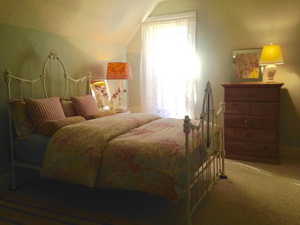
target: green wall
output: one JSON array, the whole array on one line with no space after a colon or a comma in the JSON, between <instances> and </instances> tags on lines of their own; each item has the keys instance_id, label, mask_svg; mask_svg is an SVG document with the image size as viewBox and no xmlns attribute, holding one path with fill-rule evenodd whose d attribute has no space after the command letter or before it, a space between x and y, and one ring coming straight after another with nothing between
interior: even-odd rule
<instances>
[{"instance_id":1,"label":"green wall","mask_svg":"<svg viewBox=\"0 0 300 225\"><path fill-rule=\"evenodd\" d=\"M281 116L280 126L281 140L281 145L300 147L300 65L299 61L300 49L300 0L294 0L279 1L263 0L211 0L207 1L201 0L168 0L160 3L153 11L151 16L155 16L167 14L178 13L192 10L197 12L197 46L203 68L201 76L204 84L207 80L212 81L216 103L223 101L223 89L220 83L234 81L232 66L232 50L237 49L258 48L271 42L282 45L285 62L279 69L276 75L276 81L285 83L282 93ZM128 45L128 60L132 64L135 77L129 84L129 105L132 110L139 111L140 100L139 97L139 66L141 43L141 34L139 30Z\"/></svg>"},{"instance_id":2,"label":"green wall","mask_svg":"<svg viewBox=\"0 0 300 225\"><path fill-rule=\"evenodd\" d=\"M37 78L41 73L42 69L42 65L50 51L53 50L59 55L65 64L69 73L73 75L83 72L91 72L97 74L101 69L101 64L99 59L103 58L108 59L123 59L125 56L126 49L116 46L102 45L91 40L78 40L64 37L49 33L27 28L4 24L0 24L0 92L0 168L7 168L9 160L8 150L9 146L7 106L6 104L7 100L6 87L2 73L6 67L14 74L28 78ZM50 90L55 95L57 89L63 90L63 86L61 77L62 73L58 73L56 77L52 77L52 83L50 83ZM93 51L86 51L94 45ZM36 97L38 97L40 92L38 87ZM51 73L51 77L57 74Z\"/></svg>"}]
</instances>

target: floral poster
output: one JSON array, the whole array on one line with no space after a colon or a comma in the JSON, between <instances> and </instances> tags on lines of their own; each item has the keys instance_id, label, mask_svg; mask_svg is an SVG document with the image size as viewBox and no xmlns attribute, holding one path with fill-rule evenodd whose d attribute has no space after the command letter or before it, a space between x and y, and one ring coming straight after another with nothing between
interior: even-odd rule
<instances>
[{"instance_id":1,"label":"floral poster","mask_svg":"<svg viewBox=\"0 0 300 225\"><path fill-rule=\"evenodd\" d=\"M261 69L259 65L259 60L261 52L261 49L247 49L243 50L234 50L233 53L233 60L235 76L237 79L256 80L260 80L261 78Z\"/></svg>"}]
</instances>

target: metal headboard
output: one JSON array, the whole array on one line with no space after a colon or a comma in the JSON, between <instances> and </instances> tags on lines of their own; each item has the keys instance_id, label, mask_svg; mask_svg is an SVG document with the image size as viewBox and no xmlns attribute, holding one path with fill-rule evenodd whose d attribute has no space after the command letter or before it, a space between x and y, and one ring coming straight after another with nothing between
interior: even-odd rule
<instances>
[{"instance_id":1,"label":"metal headboard","mask_svg":"<svg viewBox=\"0 0 300 225\"><path fill-rule=\"evenodd\" d=\"M13 74L7 70L5 70L4 74L7 87L8 97L8 101L19 99L29 98L29 97L33 98L34 96L35 84L40 83L42 88L42 96L46 98L49 94L47 88L47 77L49 78L48 72L52 64L58 64L63 73L64 84L62 88L64 88L63 93L63 97L57 94L54 96L57 96L65 98L72 95L80 95L80 93L71 93L70 85L72 84L76 86L77 91L83 86L85 89L85 94L91 92L89 87L91 78L90 74L82 76L81 78L76 79L69 75L68 74L65 66L61 59L52 50L47 57L43 65L42 72L38 78L34 79L26 79L22 77L17 76ZM40 169L40 167L29 163L20 162L15 159L14 145L14 141L15 135L13 131L13 124L11 107L8 107L9 121L10 146L11 168L11 188L15 191L16 187L15 167L28 168L38 170ZM24 90L28 85L30 88L29 93ZM16 83L17 85L17 89L13 89ZM19 94L15 95L15 90L17 90ZM57 78L59 76L56 74Z\"/></svg>"},{"instance_id":2,"label":"metal headboard","mask_svg":"<svg viewBox=\"0 0 300 225\"><path fill-rule=\"evenodd\" d=\"M43 81L44 83L43 85L46 91L46 96L48 96L48 93L46 83L45 85L46 81L47 74L51 65L56 63L61 66L62 72L63 70L64 82L64 94L60 97L67 98L71 96L82 95L82 93L80 93L80 88L84 88L85 89L84 93L90 93L90 87L89 87L91 79L91 75L90 73L79 78L75 78L69 75L63 62L58 55L54 52L50 52L43 66L43 70L42 75L44 77ZM72 92L71 90L71 86L75 84L75 91L78 91L76 92Z\"/></svg>"},{"instance_id":3,"label":"metal headboard","mask_svg":"<svg viewBox=\"0 0 300 225\"><path fill-rule=\"evenodd\" d=\"M8 99L10 100L19 99L23 99L25 96L24 92L25 86L25 85L29 85L30 87L30 97L33 97L34 84L41 82L43 85L42 89L43 87L42 93L43 91L43 97L46 97L47 95L45 87L44 77L42 76L38 77L40 78L32 79L26 79L16 76L6 69L4 72L4 75L7 86ZM16 95L14 96L12 92L13 88L13 85L17 85L19 90L19 94L17 97Z\"/></svg>"},{"instance_id":4,"label":"metal headboard","mask_svg":"<svg viewBox=\"0 0 300 225\"><path fill-rule=\"evenodd\" d=\"M5 70L4 74L7 85L8 97L9 100L18 99L22 99L26 97L34 97L34 85L41 82L42 88L42 96L46 98L49 96L48 90L47 81L48 72L51 66L56 63L60 66L63 72L64 83L63 87L64 89L62 98L67 98L71 96L82 95L80 92L80 89L85 89L83 93L90 93L90 89L89 87L91 79L91 74L84 75L79 78L75 78L69 75L63 62L60 58L55 52L51 51L44 62L42 72L39 78L33 79L27 79L17 76L13 74L7 70ZM12 92L13 88L17 84L19 91L19 95L13 95L16 94ZM26 85L30 87L29 95L27 91L27 96L25 96L24 91ZM75 90L78 92L72 92L70 88L72 85L76 87Z\"/></svg>"}]
</instances>

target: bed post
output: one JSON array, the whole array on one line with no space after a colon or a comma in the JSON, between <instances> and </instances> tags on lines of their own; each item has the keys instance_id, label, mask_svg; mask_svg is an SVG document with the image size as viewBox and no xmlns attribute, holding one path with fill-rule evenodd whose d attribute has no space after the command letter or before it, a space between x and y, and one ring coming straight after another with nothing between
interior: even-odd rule
<instances>
[{"instance_id":1,"label":"bed post","mask_svg":"<svg viewBox=\"0 0 300 225\"><path fill-rule=\"evenodd\" d=\"M88 75L87 88L88 88L87 92L88 94L92 94L91 90L92 76L92 75L89 71Z\"/></svg>"},{"instance_id":2,"label":"bed post","mask_svg":"<svg viewBox=\"0 0 300 225\"><path fill-rule=\"evenodd\" d=\"M192 221L191 204L191 191L190 187L191 183L191 169L190 160L189 141L189 137L191 130L191 122L189 116L185 116L184 123L185 142L185 152L187 167L187 179L186 194L187 192L186 199L186 215L187 225L192 225Z\"/></svg>"},{"instance_id":3,"label":"bed post","mask_svg":"<svg viewBox=\"0 0 300 225\"><path fill-rule=\"evenodd\" d=\"M11 176L10 178L11 182L10 186L11 190L15 191L16 189L16 181L15 164L14 150L13 133L12 115L11 113L10 106L8 106L9 124L9 130L10 148L10 152Z\"/></svg>"},{"instance_id":4,"label":"bed post","mask_svg":"<svg viewBox=\"0 0 300 225\"><path fill-rule=\"evenodd\" d=\"M220 131L220 147L219 151L221 163L220 173L219 177L222 179L226 179L228 178L226 174L225 173L225 147L224 142L225 144L224 135L224 119L223 115L225 110L225 105L224 103L220 103L220 105L219 109L216 114L216 120L219 121Z\"/></svg>"},{"instance_id":5,"label":"bed post","mask_svg":"<svg viewBox=\"0 0 300 225\"><path fill-rule=\"evenodd\" d=\"M10 188L12 191L16 190L16 181L15 164L14 151L13 132L12 115L11 111L10 106L11 105L7 104L8 110L9 128L9 132L10 148L9 146L10 152L10 160L11 172L10 181L11 179ZM11 100L11 85L10 72L6 69L4 72L5 81L7 85L7 93L9 101Z\"/></svg>"},{"instance_id":6,"label":"bed post","mask_svg":"<svg viewBox=\"0 0 300 225\"><path fill-rule=\"evenodd\" d=\"M224 138L224 128L222 128L221 135L222 140L220 152L221 160L221 172L219 177L222 179L226 179L228 178L226 174L225 173L225 153Z\"/></svg>"}]
</instances>

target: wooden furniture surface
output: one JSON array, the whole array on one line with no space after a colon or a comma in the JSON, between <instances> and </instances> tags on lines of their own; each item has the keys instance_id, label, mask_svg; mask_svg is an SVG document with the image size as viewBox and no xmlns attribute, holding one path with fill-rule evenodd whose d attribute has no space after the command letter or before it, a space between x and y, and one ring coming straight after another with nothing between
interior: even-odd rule
<instances>
[{"instance_id":1,"label":"wooden furniture surface","mask_svg":"<svg viewBox=\"0 0 300 225\"><path fill-rule=\"evenodd\" d=\"M225 131L225 149L227 158L242 160L264 162L279 163L279 133L278 129L279 123L280 101L280 91L283 83L265 83L261 82L253 83L248 82L246 83L226 83L222 85L225 91L224 99L225 101L224 127Z\"/></svg>"}]
</instances>

